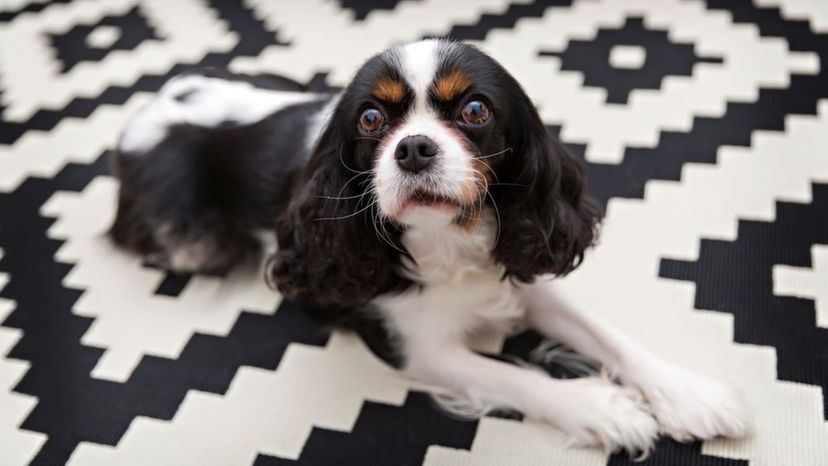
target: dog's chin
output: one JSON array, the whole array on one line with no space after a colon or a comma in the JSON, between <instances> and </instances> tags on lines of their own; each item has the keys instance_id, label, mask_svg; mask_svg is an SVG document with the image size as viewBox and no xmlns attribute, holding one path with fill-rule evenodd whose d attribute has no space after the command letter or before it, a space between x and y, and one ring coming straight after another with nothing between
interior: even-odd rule
<instances>
[{"instance_id":1,"label":"dog's chin","mask_svg":"<svg viewBox=\"0 0 828 466\"><path fill-rule=\"evenodd\" d=\"M398 214L397 218L400 223L406 226L431 228L442 227L452 224L457 217L460 211L459 206L448 204L439 204L423 205L419 204L406 207Z\"/></svg>"},{"instance_id":2,"label":"dog's chin","mask_svg":"<svg viewBox=\"0 0 828 466\"><path fill-rule=\"evenodd\" d=\"M450 198L422 193L416 193L404 201L394 217L400 223L406 226L427 227L440 227L448 225L452 223L462 211L462 206L456 201Z\"/></svg>"}]
</instances>

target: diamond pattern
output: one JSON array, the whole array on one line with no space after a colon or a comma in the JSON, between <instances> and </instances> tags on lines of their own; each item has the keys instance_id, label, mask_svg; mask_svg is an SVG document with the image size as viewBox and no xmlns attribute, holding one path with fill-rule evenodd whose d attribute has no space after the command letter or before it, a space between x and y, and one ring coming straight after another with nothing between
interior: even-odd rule
<instances>
[{"instance_id":1,"label":"diamond pattern","mask_svg":"<svg viewBox=\"0 0 828 466\"><path fill-rule=\"evenodd\" d=\"M495 465L512 464L623 465L632 459L592 449L566 448L564 436L518 415L492 415L470 423L440 412L417 386L392 369L395 359L383 328L369 321L357 334L323 329L310 319L303 303L282 300L253 273L235 271L223 277L167 274L113 248L103 236L111 221L117 184L108 172L108 155L127 119L171 76L195 66L284 75L321 90L343 87L364 58L396 42L444 35L472 41L492 54L527 88L549 129L585 160L591 192L607 209L602 239L579 270L559 283L562 291L666 358L741 386L754 406L758 429L751 440L679 444L663 441L644 465L742 466L769 465L822 466L828 457L825 292L828 161L820 152L828 136L828 12L822 3L797 0L483 0L474 3L433 0L310 0L292 5L268 1L174 0L13 0L0 3L0 45L0 81L0 464L357 464ZM491 335L476 336L475 347L497 358L530 360L540 337L526 332L505 340ZM556 377L578 376L564 367L545 367Z\"/></svg>"}]
</instances>

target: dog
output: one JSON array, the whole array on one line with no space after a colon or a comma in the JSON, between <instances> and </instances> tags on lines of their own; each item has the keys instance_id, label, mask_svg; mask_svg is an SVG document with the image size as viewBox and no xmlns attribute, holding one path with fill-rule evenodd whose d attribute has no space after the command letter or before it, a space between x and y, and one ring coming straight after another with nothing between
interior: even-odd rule
<instances>
[{"instance_id":1,"label":"dog","mask_svg":"<svg viewBox=\"0 0 828 466\"><path fill-rule=\"evenodd\" d=\"M662 433L681 441L748 435L751 417L742 396L728 385L664 361L597 318L563 301L550 278L563 276L575 269L597 237L601 211L586 195L583 167L548 133L535 108L516 80L496 61L471 45L437 38L396 46L369 59L342 92L311 92L289 79L215 72L191 73L172 78L126 125L115 156L115 171L121 182L117 217L110 233L116 242L173 271L220 273L257 254L256 230L275 227L278 249L267 261L266 280L286 296L304 301L331 321L371 316L379 319L392 337L404 373L463 402L463 411L515 410L558 428L579 444L647 454ZM601 363L613 377L552 378L541 372L479 355L467 347L467 336L484 328L506 332L526 326Z\"/></svg>"}]
</instances>

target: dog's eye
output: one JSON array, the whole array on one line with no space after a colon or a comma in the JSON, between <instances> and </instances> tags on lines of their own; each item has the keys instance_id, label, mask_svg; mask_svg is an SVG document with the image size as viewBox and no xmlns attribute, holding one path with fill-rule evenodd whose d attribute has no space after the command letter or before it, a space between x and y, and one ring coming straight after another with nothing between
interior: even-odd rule
<instances>
[{"instance_id":1,"label":"dog's eye","mask_svg":"<svg viewBox=\"0 0 828 466\"><path fill-rule=\"evenodd\" d=\"M478 126L484 124L489 119L490 113L486 104L479 100L474 100L465 104L461 112L462 119L465 123Z\"/></svg>"},{"instance_id":2,"label":"dog's eye","mask_svg":"<svg viewBox=\"0 0 828 466\"><path fill-rule=\"evenodd\" d=\"M359 124L362 130L369 133L374 133L382 128L384 120L382 113L375 108L368 108L361 113L359 120Z\"/></svg>"}]
</instances>

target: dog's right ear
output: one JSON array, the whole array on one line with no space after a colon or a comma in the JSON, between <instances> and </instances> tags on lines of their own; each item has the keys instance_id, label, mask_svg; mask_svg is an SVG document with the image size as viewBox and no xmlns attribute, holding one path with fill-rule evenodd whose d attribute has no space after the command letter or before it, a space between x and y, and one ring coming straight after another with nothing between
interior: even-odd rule
<instances>
[{"instance_id":1,"label":"dog's right ear","mask_svg":"<svg viewBox=\"0 0 828 466\"><path fill-rule=\"evenodd\" d=\"M529 283L537 276L544 274L566 275L580 264L587 248L593 245L597 239L601 214L598 205L587 196L583 168L578 160L548 134L532 102L515 81L510 78L518 94L512 99L514 110L509 122L508 146L513 148L513 154L500 169L500 179L515 187L502 188L495 186L492 198L500 208L500 238L493 252L494 258L504 266L507 276Z\"/></svg>"},{"instance_id":2,"label":"dog's right ear","mask_svg":"<svg viewBox=\"0 0 828 466\"><path fill-rule=\"evenodd\" d=\"M354 153L354 140L346 135L347 127L336 122L353 120L336 117L343 111L339 108L324 131L298 183L288 208L277 220L276 227L278 250L268 261L266 273L267 282L287 296L301 298L334 310L357 307L366 304L376 296L399 285L402 279L397 275L400 254L380 237L378 219L372 191L370 170L357 171ZM393 237L400 234L387 225L383 235L389 234Z\"/></svg>"}]
</instances>

